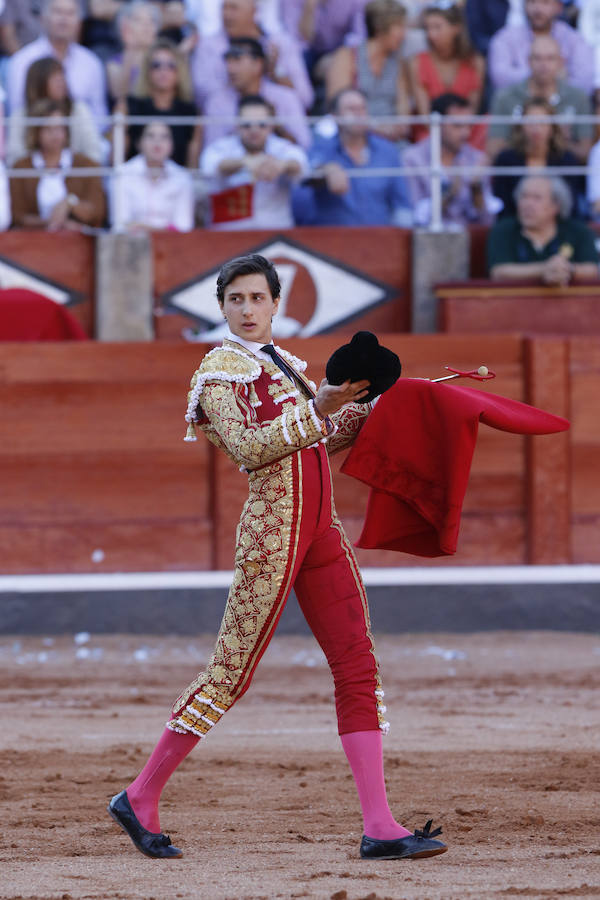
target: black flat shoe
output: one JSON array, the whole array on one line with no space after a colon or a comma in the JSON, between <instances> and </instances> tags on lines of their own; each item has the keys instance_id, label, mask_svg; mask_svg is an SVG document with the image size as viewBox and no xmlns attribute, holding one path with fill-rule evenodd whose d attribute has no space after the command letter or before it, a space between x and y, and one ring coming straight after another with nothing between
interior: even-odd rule
<instances>
[{"instance_id":1,"label":"black flat shoe","mask_svg":"<svg viewBox=\"0 0 600 900\"><path fill-rule=\"evenodd\" d=\"M137 819L129 801L125 789L112 798L108 807L108 812L131 839L137 849L142 853L152 858L179 858L183 856L182 851L172 845L169 837L162 833L153 833L144 828Z\"/></svg>"},{"instance_id":2,"label":"black flat shoe","mask_svg":"<svg viewBox=\"0 0 600 900\"><path fill-rule=\"evenodd\" d=\"M432 819L428 821L423 829L416 829L413 835L393 840L379 840L363 835L360 848L360 856L365 859L419 859L434 856L446 852L448 848L443 842L433 839L442 832L441 826L431 833Z\"/></svg>"}]
</instances>

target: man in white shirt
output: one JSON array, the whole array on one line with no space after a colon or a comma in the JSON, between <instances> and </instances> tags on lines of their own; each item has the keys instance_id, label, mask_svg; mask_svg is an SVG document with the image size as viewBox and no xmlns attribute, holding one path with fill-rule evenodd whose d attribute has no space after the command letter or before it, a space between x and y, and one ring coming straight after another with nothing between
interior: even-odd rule
<instances>
[{"instance_id":1,"label":"man in white shirt","mask_svg":"<svg viewBox=\"0 0 600 900\"><path fill-rule=\"evenodd\" d=\"M238 110L241 120L236 133L218 139L204 149L200 161L200 168L203 174L213 179L212 202L212 227L224 230L270 228L288 228L294 225L290 197L292 185L308 172L308 161L304 150L292 142L274 134L272 125L267 122L273 115L273 108L260 95L243 97L239 103ZM248 186L246 190L234 191L241 186Z\"/></svg>"},{"instance_id":2,"label":"man in white shirt","mask_svg":"<svg viewBox=\"0 0 600 900\"><path fill-rule=\"evenodd\" d=\"M24 91L27 71L32 62L44 57L53 56L63 64L70 93L73 99L86 102L95 116L107 116L105 75L101 61L93 52L77 43L82 19L81 9L77 0L45 0L42 12L42 21L44 32L40 37L18 50L10 59L7 79L9 108L11 112L25 105Z\"/></svg>"}]
</instances>

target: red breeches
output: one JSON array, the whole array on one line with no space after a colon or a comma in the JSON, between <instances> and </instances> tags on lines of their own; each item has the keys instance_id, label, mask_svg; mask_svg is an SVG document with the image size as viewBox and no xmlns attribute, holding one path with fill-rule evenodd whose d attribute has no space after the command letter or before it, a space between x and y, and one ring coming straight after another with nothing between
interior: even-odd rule
<instances>
[{"instance_id":1,"label":"red breeches","mask_svg":"<svg viewBox=\"0 0 600 900\"><path fill-rule=\"evenodd\" d=\"M243 511L239 532L234 577L213 657L207 667L175 702L170 728L203 736L248 689L255 669L275 630L290 591L294 587L305 618L325 654L333 675L339 734L384 728L381 685L374 653L366 594L354 555L333 508L329 463L323 445L296 453L282 466L273 466L264 474L254 475L250 498ZM286 521L288 538L281 542Z\"/></svg>"},{"instance_id":2,"label":"red breeches","mask_svg":"<svg viewBox=\"0 0 600 900\"><path fill-rule=\"evenodd\" d=\"M294 588L304 616L326 657L334 678L339 734L379 728L375 690L379 688L366 596L359 571L348 541L340 525L332 523L331 492L329 468L316 451L304 451L303 456L303 508L296 568L293 578Z\"/></svg>"}]
</instances>

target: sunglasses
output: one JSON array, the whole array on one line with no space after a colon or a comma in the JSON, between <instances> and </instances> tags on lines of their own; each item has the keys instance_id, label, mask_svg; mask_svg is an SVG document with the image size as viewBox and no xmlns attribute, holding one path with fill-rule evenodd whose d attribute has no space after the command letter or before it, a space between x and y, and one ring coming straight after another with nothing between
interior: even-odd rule
<instances>
[{"instance_id":1,"label":"sunglasses","mask_svg":"<svg viewBox=\"0 0 600 900\"><path fill-rule=\"evenodd\" d=\"M153 60L150 64L150 69L153 70L167 69L173 71L177 69L176 63L172 61L160 60Z\"/></svg>"}]
</instances>

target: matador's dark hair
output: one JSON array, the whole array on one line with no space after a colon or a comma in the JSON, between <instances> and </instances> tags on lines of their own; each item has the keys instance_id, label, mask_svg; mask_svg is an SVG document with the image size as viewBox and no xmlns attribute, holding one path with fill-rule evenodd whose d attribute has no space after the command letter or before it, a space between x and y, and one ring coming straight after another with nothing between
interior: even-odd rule
<instances>
[{"instance_id":1,"label":"matador's dark hair","mask_svg":"<svg viewBox=\"0 0 600 900\"><path fill-rule=\"evenodd\" d=\"M221 306L224 302L224 296L226 287L239 276L254 274L263 274L267 281L272 298L277 299L280 295L281 288L277 272L273 264L263 256L258 254L250 254L230 260L222 266L217 279L217 300Z\"/></svg>"}]
</instances>

